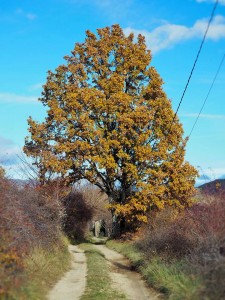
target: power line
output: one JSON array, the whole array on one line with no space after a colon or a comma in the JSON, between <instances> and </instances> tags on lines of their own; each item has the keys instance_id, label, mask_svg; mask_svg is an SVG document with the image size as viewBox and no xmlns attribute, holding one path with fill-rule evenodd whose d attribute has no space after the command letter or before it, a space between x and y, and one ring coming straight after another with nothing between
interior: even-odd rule
<instances>
[{"instance_id":1,"label":"power line","mask_svg":"<svg viewBox=\"0 0 225 300\"><path fill-rule=\"evenodd\" d=\"M197 117L195 121L188 137L189 139L195 127L198 120L205 105L208 98L213 87L217 77L219 73L225 59L225 54L224 54L217 70L210 87L203 103Z\"/></svg>"},{"instance_id":2,"label":"power line","mask_svg":"<svg viewBox=\"0 0 225 300\"><path fill-rule=\"evenodd\" d=\"M194 70L200 54L204 43L210 26L214 16L215 12L216 9L218 4L218 0L216 0L213 8L211 14L210 18L208 22L207 27L205 32L196 57L192 68L187 82L185 87L181 98L174 116L172 121L171 124L169 131L170 132L172 126L179 110L180 106L182 102L187 89L189 84Z\"/></svg>"}]
</instances>

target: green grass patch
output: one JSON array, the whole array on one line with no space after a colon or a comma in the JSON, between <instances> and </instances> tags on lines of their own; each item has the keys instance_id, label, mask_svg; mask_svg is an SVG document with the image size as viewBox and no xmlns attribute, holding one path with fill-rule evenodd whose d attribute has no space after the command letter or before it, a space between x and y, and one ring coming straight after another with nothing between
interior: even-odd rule
<instances>
[{"instance_id":1,"label":"green grass patch","mask_svg":"<svg viewBox=\"0 0 225 300\"><path fill-rule=\"evenodd\" d=\"M136 248L134 243L120 242L114 240L110 240L105 244L110 248L119 252L124 255L129 259L131 263L143 276L147 282L150 286L164 294L164 298L172 300L199 300L199 291L201 287L201 280L197 276L192 274L188 271L186 267L185 262L179 261L174 261L170 263L166 263L162 258L156 256L152 257L151 261L147 260L146 255Z\"/></svg>"},{"instance_id":2,"label":"green grass patch","mask_svg":"<svg viewBox=\"0 0 225 300\"><path fill-rule=\"evenodd\" d=\"M87 277L87 286L84 294L81 298L81 300L100 300L111 299L115 300L120 299L126 299L125 295L115 290L111 287L111 283L108 266L104 256L102 253L94 248L93 245L84 243L79 246L84 250L87 257L88 272Z\"/></svg>"},{"instance_id":3,"label":"green grass patch","mask_svg":"<svg viewBox=\"0 0 225 300\"><path fill-rule=\"evenodd\" d=\"M13 291L11 299L17 299L41 300L45 299L48 292L52 287L70 267L71 259L70 255L68 251L68 243L66 238L62 238L61 244L55 245L50 249L45 249L36 247L24 261L25 265L25 270L23 276L23 282L19 289Z\"/></svg>"},{"instance_id":4,"label":"green grass patch","mask_svg":"<svg viewBox=\"0 0 225 300\"><path fill-rule=\"evenodd\" d=\"M92 244L99 245L106 244L106 243L108 239L108 237L98 237L98 238L94 236L92 236L90 235L87 239L88 242Z\"/></svg>"},{"instance_id":5,"label":"green grass patch","mask_svg":"<svg viewBox=\"0 0 225 300\"><path fill-rule=\"evenodd\" d=\"M133 267L136 269L137 269L145 263L145 258L144 254L139 251L138 250L134 245L134 244L126 242L124 243L113 240L109 240L108 242L107 240L106 246L122 254L128 258L131 262Z\"/></svg>"},{"instance_id":6,"label":"green grass patch","mask_svg":"<svg viewBox=\"0 0 225 300\"><path fill-rule=\"evenodd\" d=\"M198 300L199 298L198 292L200 285L200 280L196 276L189 274L185 273L185 266L183 266L181 262L173 262L169 264L164 262L159 258L155 257L149 262L140 268L141 273L143 274L147 282L156 289L160 291L166 295L168 299L175 300L185 299L186 300Z\"/></svg>"}]
</instances>

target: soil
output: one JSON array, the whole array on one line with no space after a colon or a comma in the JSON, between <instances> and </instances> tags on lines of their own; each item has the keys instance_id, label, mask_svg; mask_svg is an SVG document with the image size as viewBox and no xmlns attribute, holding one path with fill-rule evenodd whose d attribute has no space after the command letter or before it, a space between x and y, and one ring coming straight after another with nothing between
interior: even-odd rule
<instances>
[{"instance_id":1,"label":"soil","mask_svg":"<svg viewBox=\"0 0 225 300\"><path fill-rule=\"evenodd\" d=\"M70 271L68 271L54 287L48 295L47 300L78 300L84 292L86 285L86 278L87 270L86 257L83 250L82 250L77 246L73 245L69 245L69 251L72 256L72 262Z\"/></svg>"},{"instance_id":2,"label":"soil","mask_svg":"<svg viewBox=\"0 0 225 300\"><path fill-rule=\"evenodd\" d=\"M128 300L147 300L160 299L160 295L151 289L147 287L145 282L141 277L139 273L133 271L130 263L128 259L127 259L122 255L113 250L109 249L104 245L95 245L96 249L97 249L103 253L105 257L108 262L110 269L110 273L111 279L113 283L113 288L120 291L126 295Z\"/></svg>"},{"instance_id":3,"label":"soil","mask_svg":"<svg viewBox=\"0 0 225 300\"><path fill-rule=\"evenodd\" d=\"M137 272L133 271L130 262L124 256L120 254L115 251L109 249L104 245L92 245L97 249L103 253L108 264L109 265L110 275L112 282L112 288L121 292L126 295L127 299L132 300L151 300L160 299L160 295L151 289L147 287L144 281L141 277ZM50 292L47 298L49 300L77 300L81 297L85 290L86 284L87 267L86 258L84 252L77 246L69 245L69 250L72 256L72 261L71 270L65 274L62 278L54 287Z\"/></svg>"}]
</instances>

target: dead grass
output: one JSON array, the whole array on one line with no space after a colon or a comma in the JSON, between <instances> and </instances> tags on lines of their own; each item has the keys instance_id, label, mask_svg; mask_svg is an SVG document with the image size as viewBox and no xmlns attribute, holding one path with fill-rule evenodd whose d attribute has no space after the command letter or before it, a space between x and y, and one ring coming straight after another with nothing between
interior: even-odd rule
<instances>
[{"instance_id":1,"label":"dead grass","mask_svg":"<svg viewBox=\"0 0 225 300\"><path fill-rule=\"evenodd\" d=\"M64 237L62 243L51 247L49 250L38 247L34 248L32 252L28 255L24 261L23 281L19 289L12 291L12 298L15 299L44 300L48 292L52 287L60 278L70 267L70 255L67 248L68 244Z\"/></svg>"}]
</instances>

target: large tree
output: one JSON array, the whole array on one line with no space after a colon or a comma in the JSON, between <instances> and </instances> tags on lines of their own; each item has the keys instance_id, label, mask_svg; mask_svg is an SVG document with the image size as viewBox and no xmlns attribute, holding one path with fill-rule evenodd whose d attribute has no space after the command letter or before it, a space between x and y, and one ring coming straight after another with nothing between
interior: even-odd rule
<instances>
[{"instance_id":1,"label":"large tree","mask_svg":"<svg viewBox=\"0 0 225 300\"><path fill-rule=\"evenodd\" d=\"M139 35L135 42L133 33L126 37L118 24L97 30L97 35L87 30L85 43L76 43L71 55L65 57L66 63L60 66L53 72L49 71L46 83L43 88L42 96L40 100L47 109L47 117L43 123L35 122L32 118L28 119L30 136L26 138L24 149L27 155L35 158L35 163L39 168L42 180L47 174L59 174L68 179L72 183L81 179L85 179L97 186L109 196L110 207L114 214L129 221L133 220L146 221L146 215L150 209L160 209L167 205L181 207L188 205L190 196L194 189L196 171L189 163L184 161L185 149L185 141L182 126L174 115L170 102L162 88L163 82L155 68L150 66L151 58L151 52L147 49L144 36Z\"/></svg>"}]
</instances>

